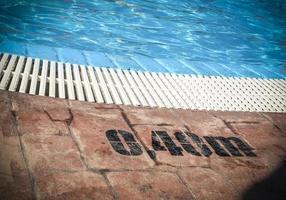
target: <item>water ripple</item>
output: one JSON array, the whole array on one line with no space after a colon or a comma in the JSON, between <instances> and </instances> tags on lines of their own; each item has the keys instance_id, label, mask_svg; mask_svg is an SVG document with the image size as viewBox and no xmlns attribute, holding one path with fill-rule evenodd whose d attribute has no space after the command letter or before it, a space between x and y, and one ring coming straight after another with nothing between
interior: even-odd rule
<instances>
[{"instance_id":1,"label":"water ripple","mask_svg":"<svg viewBox=\"0 0 286 200\"><path fill-rule=\"evenodd\" d=\"M112 54L125 55L146 55L153 58L172 58L192 60L207 60L224 64L228 62L246 65L261 63L261 65L268 64L286 63L286 0L269 1L265 0L147 0L57 0L50 1L26 0L0 0L0 39L14 40L30 44L48 45L63 48L72 48L91 51L101 51Z\"/></svg>"}]
</instances>

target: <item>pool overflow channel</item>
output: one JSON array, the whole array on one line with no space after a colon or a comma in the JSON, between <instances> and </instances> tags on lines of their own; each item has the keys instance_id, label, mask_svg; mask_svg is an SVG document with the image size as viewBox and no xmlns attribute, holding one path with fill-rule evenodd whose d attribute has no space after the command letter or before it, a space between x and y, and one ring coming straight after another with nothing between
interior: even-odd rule
<instances>
[{"instance_id":1,"label":"pool overflow channel","mask_svg":"<svg viewBox=\"0 0 286 200\"><path fill-rule=\"evenodd\" d=\"M286 112L286 79L280 79L245 78L235 77L207 76L200 76L184 74L162 73L138 71L82 65L58 62L23 56L1 53L0 56L0 89L34 95L46 96L72 100L76 100L100 103L138 106L183 109L234 111L269 112Z\"/></svg>"}]
</instances>

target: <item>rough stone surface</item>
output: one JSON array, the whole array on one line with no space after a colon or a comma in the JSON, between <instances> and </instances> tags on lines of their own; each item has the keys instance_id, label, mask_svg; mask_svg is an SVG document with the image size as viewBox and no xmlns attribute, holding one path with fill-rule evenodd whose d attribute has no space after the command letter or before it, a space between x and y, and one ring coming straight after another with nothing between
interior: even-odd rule
<instances>
[{"instance_id":1,"label":"rough stone surface","mask_svg":"<svg viewBox=\"0 0 286 200\"><path fill-rule=\"evenodd\" d=\"M29 200L34 199L33 193L31 188L30 181L28 176L11 176L3 174L0 174L0 199L7 200L5 199L14 200Z\"/></svg>"},{"instance_id":2,"label":"rough stone surface","mask_svg":"<svg viewBox=\"0 0 286 200\"><path fill-rule=\"evenodd\" d=\"M174 166L195 166L208 167L209 165L209 158L202 156L195 156L191 154L184 151L180 144L176 139L174 135L175 131L186 131L186 129L184 128L172 127L164 126L166 127L161 126L139 125L134 127L134 129L138 135L144 145L151 154L154 155L154 160L159 164L164 164ZM181 155L177 155L175 156L170 153L164 144L162 140L160 140L161 146L165 146L165 150L159 150L155 151L153 146L152 145L152 134L151 134L153 130L159 131L163 131L167 132L174 142L177 147L181 149L182 153Z\"/></svg>"},{"instance_id":3,"label":"rough stone surface","mask_svg":"<svg viewBox=\"0 0 286 200\"><path fill-rule=\"evenodd\" d=\"M132 107L122 106L127 117L130 122L130 124L135 125L160 125L164 126L165 125L169 126L178 125L182 125L181 121L175 116L171 110L163 108L158 109L146 108L140 108L140 109Z\"/></svg>"},{"instance_id":4,"label":"rough stone surface","mask_svg":"<svg viewBox=\"0 0 286 200\"><path fill-rule=\"evenodd\" d=\"M244 122L245 123L252 123L250 122L257 123L262 123L267 121L267 120L261 113L249 112L235 112L235 115L233 114L234 112L209 112L213 115L227 122L231 122L240 123Z\"/></svg>"},{"instance_id":5,"label":"rough stone surface","mask_svg":"<svg viewBox=\"0 0 286 200\"><path fill-rule=\"evenodd\" d=\"M18 129L26 157L27 157L28 163L34 173L41 173L46 170L53 170L57 169L68 170L78 170L83 168L80 158L80 154L76 145L68 131L65 125L66 118L70 118L68 113L66 112L67 108L67 103L62 100L55 101L55 99L49 100L51 98L35 97L31 98L31 96L25 95L20 95L19 99L14 93L11 100L14 109L13 112L16 116ZM41 104L40 101L43 101L49 104ZM28 106L22 106L22 103L26 103ZM58 125L62 122L61 126Z\"/></svg>"},{"instance_id":6,"label":"rough stone surface","mask_svg":"<svg viewBox=\"0 0 286 200\"><path fill-rule=\"evenodd\" d=\"M201 200L210 199L214 200L231 199L238 199L238 195L233 185L221 175L214 171L210 169L206 168L184 168L180 170L179 169L179 174L190 189L193 193L197 200Z\"/></svg>"},{"instance_id":7,"label":"rough stone surface","mask_svg":"<svg viewBox=\"0 0 286 200\"><path fill-rule=\"evenodd\" d=\"M56 124L49 117L44 110L40 110L40 108L32 108L28 109L20 109L17 112L19 123L19 131L21 135L21 139L26 153L29 161L29 164L34 171L40 172L43 170L54 169L58 169L73 170L82 169L82 164L80 158L80 154L77 147L70 134L68 134L66 129L61 128Z\"/></svg>"},{"instance_id":8,"label":"rough stone surface","mask_svg":"<svg viewBox=\"0 0 286 200\"><path fill-rule=\"evenodd\" d=\"M277 113L269 113L265 114L266 117L273 122L273 124L279 128L280 130L286 134L286 125L285 120L286 122L286 116L285 114Z\"/></svg>"},{"instance_id":9,"label":"rough stone surface","mask_svg":"<svg viewBox=\"0 0 286 200\"><path fill-rule=\"evenodd\" d=\"M10 111L11 103L8 97L8 93L4 92L0 92L0 149L0 199L32 199L33 195L31 185L27 168L24 159L20 143L16 126L14 123L14 118L12 112Z\"/></svg>"},{"instance_id":10,"label":"rough stone surface","mask_svg":"<svg viewBox=\"0 0 286 200\"><path fill-rule=\"evenodd\" d=\"M120 110L108 109L95 109L90 111L82 112L78 110L72 110L73 114L73 120L71 126L72 131L75 137L84 157L89 168L100 169L142 169L150 167L153 165L153 161L149 159L149 158L146 152L144 152L140 155L133 156L123 155L115 151L112 147L106 136L106 132L109 130L124 130L130 132L132 132L123 118ZM129 151L129 149L125 142L121 139L122 143L124 143L124 147ZM144 148L140 145L142 150ZM138 142L138 139L135 140Z\"/></svg>"},{"instance_id":11,"label":"rough stone surface","mask_svg":"<svg viewBox=\"0 0 286 200\"><path fill-rule=\"evenodd\" d=\"M110 182L115 191L120 199L134 199L138 200L143 199L141 200L148 199L168 199L172 200L174 199L187 200L193 199L193 197L186 187L179 179L175 174L164 172L114 172L107 175Z\"/></svg>"},{"instance_id":12,"label":"rough stone surface","mask_svg":"<svg viewBox=\"0 0 286 200\"><path fill-rule=\"evenodd\" d=\"M102 104L97 104L89 102L80 101L74 100L70 100L69 103L70 107L74 109L79 110L85 111L86 110L88 111L96 109L118 109L121 108L117 105L113 104L106 104L100 103Z\"/></svg>"},{"instance_id":13,"label":"rough stone surface","mask_svg":"<svg viewBox=\"0 0 286 200\"><path fill-rule=\"evenodd\" d=\"M185 110L130 107L63 100L52 98L0 91L0 199L197 199L286 199L285 193L286 189L285 176L286 136L285 131L286 115L281 113L217 112L209 112ZM197 138L192 135L186 132L195 134ZM217 136L224 141L218 140Z\"/></svg>"},{"instance_id":14,"label":"rough stone surface","mask_svg":"<svg viewBox=\"0 0 286 200\"><path fill-rule=\"evenodd\" d=\"M98 174L90 172L77 172L73 173L59 172L53 172L55 173L41 174L35 177L38 191L38 198L43 199L64 199L68 200L91 199L95 200L100 199L104 199L108 200L113 198L111 193L105 181L104 177Z\"/></svg>"},{"instance_id":15,"label":"rough stone surface","mask_svg":"<svg viewBox=\"0 0 286 200\"><path fill-rule=\"evenodd\" d=\"M53 108L51 109L46 109L45 112L47 113L51 120L56 121L66 121L71 120L71 116L72 118L70 111L67 109L63 109Z\"/></svg>"},{"instance_id":16,"label":"rough stone surface","mask_svg":"<svg viewBox=\"0 0 286 200\"><path fill-rule=\"evenodd\" d=\"M191 132L193 132L201 136L211 135L216 136L216 135L223 136L228 136L233 133L231 131L222 120L216 117L210 113L200 111L194 112L187 110L179 110L173 113L175 113L175 114Z\"/></svg>"},{"instance_id":17,"label":"rough stone surface","mask_svg":"<svg viewBox=\"0 0 286 200\"><path fill-rule=\"evenodd\" d=\"M215 159L211 160L211 168L218 173L223 175L224 176L232 183L239 194L242 194L246 189L251 187L254 183L265 176L266 176L264 169L256 166L250 166L243 162L238 161L240 160L229 158L231 159Z\"/></svg>"},{"instance_id":18,"label":"rough stone surface","mask_svg":"<svg viewBox=\"0 0 286 200\"><path fill-rule=\"evenodd\" d=\"M269 122L267 123L257 123L259 124L253 123L233 123L232 126L236 132L238 134L244 138L253 146L257 149L268 149L269 151L276 150L285 152L286 148L286 135L284 134L272 124Z\"/></svg>"}]
</instances>

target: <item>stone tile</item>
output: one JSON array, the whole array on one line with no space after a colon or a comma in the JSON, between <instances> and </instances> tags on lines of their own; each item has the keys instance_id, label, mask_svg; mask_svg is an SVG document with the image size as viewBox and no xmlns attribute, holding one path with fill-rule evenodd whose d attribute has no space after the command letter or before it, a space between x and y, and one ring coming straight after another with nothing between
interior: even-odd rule
<instances>
[{"instance_id":1,"label":"stone tile","mask_svg":"<svg viewBox=\"0 0 286 200\"><path fill-rule=\"evenodd\" d=\"M156 164L153 168L154 171L169 172L176 173L178 169L178 167L169 165L159 164L157 166Z\"/></svg>"},{"instance_id":2,"label":"stone tile","mask_svg":"<svg viewBox=\"0 0 286 200\"><path fill-rule=\"evenodd\" d=\"M209 148L212 153L210 156L211 157L217 156L218 152L218 148L214 147L211 143L207 142L206 137L218 137L229 138L234 137L239 139L247 143L247 142L243 136L237 134L230 128L220 119L214 116L207 112L183 110L176 110L178 111L173 111L176 116L182 120L185 125L185 128L177 127L181 130L185 130L188 129L188 132L191 132L201 138L205 145ZM138 130L139 135L142 131L142 137L148 147L148 144L150 144L150 136L143 135L143 133L150 132L152 127L154 129L155 126L151 127L151 125L149 130L144 130L144 126L133 126L137 131L138 127L143 128L143 130ZM187 136L189 142L194 146L196 150L202 153L201 147ZM218 140L218 143L225 153L231 155L231 153L222 142ZM174 133L171 129L175 127L170 127L171 132ZM221 152L220 155L221 157L223 152ZM232 144L237 145L232 142ZM147 136L147 141L146 139ZM165 157L167 156L162 156Z\"/></svg>"},{"instance_id":3,"label":"stone tile","mask_svg":"<svg viewBox=\"0 0 286 200\"><path fill-rule=\"evenodd\" d=\"M3 136L1 129L0 131L0 161L1 159L0 166L0 173L7 174L5 175L15 176L19 175L24 174L26 173L26 169L23 156L22 154L20 145L19 140L17 136L13 136L7 137L8 136Z\"/></svg>"},{"instance_id":4,"label":"stone tile","mask_svg":"<svg viewBox=\"0 0 286 200\"><path fill-rule=\"evenodd\" d=\"M12 176L0 174L0 199L19 200L29 200L34 199L33 197L33 193L31 187L31 185L29 181L29 177L27 176Z\"/></svg>"},{"instance_id":5,"label":"stone tile","mask_svg":"<svg viewBox=\"0 0 286 200\"><path fill-rule=\"evenodd\" d=\"M19 128L19 131L21 135L30 134L34 134L36 135L40 133L43 134L48 135L52 135L56 133L58 131L56 127L49 117L43 110L39 109L32 108L26 109L21 108L21 109L15 112L17 116Z\"/></svg>"},{"instance_id":6,"label":"stone tile","mask_svg":"<svg viewBox=\"0 0 286 200\"><path fill-rule=\"evenodd\" d=\"M90 172L79 172L73 173L57 172L49 173L39 174L35 177L35 181L37 186L38 196L41 199L66 199L70 200L87 199L112 199L112 196L104 179L101 175Z\"/></svg>"},{"instance_id":7,"label":"stone tile","mask_svg":"<svg viewBox=\"0 0 286 200\"><path fill-rule=\"evenodd\" d=\"M0 117L0 173L5 174L9 176L19 176L26 173L26 171L23 157L17 132L13 117L11 112L9 109L10 107L8 99L3 98L0 102L0 108L1 112ZM4 93L0 92L0 99L2 98Z\"/></svg>"},{"instance_id":8,"label":"stone tile","mask_svg":"<svg viewBox=\"0 0 286 200\"><path fill-rule=\"evenodd\" d=\"M4 90L0 90L0 102L8 102L9 100L8 96L9 92Z\"/></svg>"},{"instance_id":9,"label":"stone tile","mask_svg":"<svg viewBox=\"0 0 286 200\"><path fill-rule=\"evenodd\" d=\"M267 150L256 150L255 152L257 156L255 157L245 157L247 156L241 157L236 157L228 158L225 160L230 160L236 163L237 165L247 167L254 170L263 170L266 174L270 172L275 168L282 162L285 157L285 152L276 152L270 151L266 149ZM211 162L215 159L219 159L217 157L213 157L210 162Z\"/></svg>"},{"instance_id":10,"label":"stone tile","mask_svg":"<svg viewBox=\"0 0 286 200\"><path fill-rule=\"evenodd\" d=\"M232 112L224 111L226 112L221 111L217 111L215 112L209 112L211 113L215 116L221 119L226 121L227 122L235 122L242 123L240 122L253 123L268 123L267 120L262 114L253 112Z\"/></svg>"},{"instance_id":11,"label":"stone tile","mask_svg":"<svg viewBox=\"0 0 286 200\"><path fill-rule=\"evenodd\" d=\"M31 134L36 134L40 133L42 134L53 135L58 133L62 127L57 121L67 121L71 119L71 116L69 112L68 107L67 101L59 99L52 98L46 97L34 96L23 94L15 93L11 93L12 101L12 108L11 108L13 112L16 116L18 120L19 130L20 135ZM66 130L62 130L62 132L66 132Z\"/></svg>"},{"instance_id":12,"label":"stone tile","mask_svg":"<svg viewBox=\"0 0 286 200\"><path fill-rule=\"evenodd\" d=\"M11 102L9 101L8 94L3 92L4 93L0 93L0 109L1 113L0 118L0 130L2 134L0 135L9 137L10 136L16 136L17 134L15 128L14 119L12 112L10 110L11 106Z\"/></svg>"},{"instance_id":13,"label":"stone tile","mask_svg":"<svg viewBox=\"0 0 286 200\"><path fill-rule=\"evenodd\" d=\"M114 109L92 109L84 112L79 110L72 110L73 116L73 120L71 126L72 131L75 136L88 165L90 168L105 169L140 169L147 168L153 166L153 161L149 157L145 151L141 144L138 143L138 139L134 138L138 145L140 149L137 151L138 155L126 155L119 153L113 147L111 144L118 146L120 144L118 143L109 142L107 137L106 132L110 130L122 130L127 131L132 134L132 132L126 123L121 115L121 111ZM132 153L126 142L125 143L122 136L120 140L124 146L119 147L119 151L125 149L127 152ZM135 143L131 141L130 145L134 147Z\"/></svg>"},{"instance_id":14,"label":"stone tile","mask_svg":"<svg viewBox=\"0 0 286 200\"><path fill-rule=\"evenodd\" d=\"M280 130L286 134L286 114L284 113L266 113L268 114L263 114L272 121Z\"/></svg>"},{"instance_id":15,"label":"stone tile","mask_svg":"<svg viewBox=\"0 0 286 200\"><path fill-rule=\"evenodd\" d=\"M43 96L36 96L27 94L15 93L12 92L8 94L10 95L12 101L16 104L20 105L22 106L18 106L18 108L25 109L33 108L42 109L47 110L45 109L50 109L54 108L58 109L62 108L66 108L68 107L68 103L67 100L49 97Z\"/></svg>"},{"instance_id":16,"label":"stone tile","mask_svg":"<svg viewBox=\"0 0 286 200\"><path fill-rule=\"evenodd\" d=\"M270 123L260 124L238 123L233 123L232 126L239 135L243 137L247 141L248 141L250 145L256 149L266 149L276 151L282 151L286 152L286 136L278 129Z\"/></svg>"},{"instance_id":17,"label":"stone tile","mask_svg":"<svg viewBox=\"0 0 286 200\"><path fill-rule=\"evenodd\" d=\"M70 171L75 170L82 170L83 168L80 158L80 154L74 142L70 136L61 135L57 132L52 135L47 135L41 132L37 134L26 134L22 137L23 145L24 145L28 160L31 167L34 172L39 173L50 170L66 170Z\"/></svg>"},{"instance_id":18,"label":"stone tile","mask_svg":"<svg viewBox=\"0 0 286 200\"><path fill-rule=\"evenodd\" d=\"M113 104L109 104L99 103L89 102L74 100L69 100L69 104L72 109L74 110L91 111L95 109L120 109L120 106Z\"/></svg>"},{"instance_id":19,"label":"stone tile","mask_svg":"<svg viewBox=\"0 0 286 200\"><path fill-rule=\"evenodd\" d=\"M273 170L271 174L261 180L251 187L246 190L243 195L243 199L285 199L286 197L286 192L285 194L286 188L285 180L286 170L286 164L285 159L280 165Z\"/></svg>"},{"instance_id":20,"label":"stone tile","mask_svg":"<svg viewBox=\"0 0 286 200\"><path fill-rule=\"evenodd\" d=\"M117 194L119 199L134 199L138 200L143 199L141 200L150 199L170 199L168 200L177 199L184 199L188 200L193 199L192 195L175 174L164 172L134 172L131 171L127 172L118 172L108 173L107 176L113 188Z\"/></svg>"},{"instance_id":21,"label":"stone tile","mask_svg":"<svg viewBox=\"0 0 286 200\"><path fill-rule=\"evenodd\" d=\"M185 182L190 189L197 200L218 200L227 199L225 200L234 199L238 199L238 196L232 184L225 179L224 177L212 170L207 168L199 168L195 167L197 168L184 168L180 170L178 172L183 181Z\"/></svg>"},{"instance_id":22,"label":"stone tile","mask_svg":"<svg viewBox=\"0 0 286 200\"><path fill-rule=\"evenodd\" d=\"M211 159L211 169L224 176L233 184L237 191L241 194L247 189L253 186L254 184L255 183L259 181L267 175L267 170L264 166L254 165L249 164L251 163L243 162L244 161L231 157L233 158L223 158Z\"/></svg>"},{"instance_id":23,"label":"stone tile","mask_svg":"<svg viewBox=\"0 0 286 200\"><path fill-rule=\"evenodd\" d=\"M182 122L176 117L170 109L160 108L155 109L153 108L142 108L134 107L122 106L123 110L131 124L139 124L160 125L164 125L175 126L173 125L179 126L183 126Z\"/></svg>"},{"instance_id":24,"label":"stone tile","mask_svg":"<svg viewBox=\"0 0 286 200\"><path fill-rule=\"evenodd\" d=\"M10 111L11 105L9 98L10 93L5 91L0 91L0 112L1 110L0 119L0 199L32 199L33 197L30 180L21 149L14 117Z\"/></svg>"},{"instance_id":25,"label":"stone tile","mask_svg":"<svg viewBox=\"0 0 286 200\"><path fill-rule=\"evenodd\" d=\"M277 169L285 159L286 149L286 137L284 133L284 114L268 113L218 112L205 112L197 111L131 107L62 100L46 97L41 97L0 91L0 199L33 199L30 180L21 149L19 134L25 151L25 157L36 183L36 190L42 199L108 199L112 197L103 177L99 174L85 171L85 166L94 169L106 169L108 178L119 199L191 199L190 189L197 199L237 199L236 191L240 196L275 174ZM152 133L154 131L166 131L177 147L183 148L175 136L174 131L191 131L200 137L213 153L209 158L188 153L184 149L179 156L171 155L169 151L159 150L160 145L152 145ZM228 137L232 136L242 139L255 149L256 157L245 156L237 157L219 157L203 136L219 136ZM202 153L200 146L188 137L186 139L193 145L198 152ZM127 131L134 135L135 142L131 136L122 134L119 130ZM151 159L154 151L154 146L157 147L155 161ZM106 134L107 130L117 130L109 132L109 141ZM132 130L124 119L132 123ZM116 141L116 132L121 142ZM163 148L167 146L159 139ZM280 185L274 185L275 189ZM181 180L176 173L180 174Z\"/></svg>"},{"instance_id":26,"label":"stone tile","mask_svg":"<svg viewBox=\"0 0 286 200\"><path fill-rule=\"evenodd\" d=\"M228 136L234 133L225 125L225 124L222 120L212 115L211 113L203 111L198 111L182 110L178 110L174 112L177 118L181 119L184 124L188 127L190 131L201 136L211 135L218 136Z\"/></svg>"},{"instance_id":27,"label":"stone tile","mask_svg":"<svg viewBox=\"0 0 286 200\"><path fill-rule=\"evenodd\" d=\"M58 131L58 135L66 135L66 136L70 135L69 128L67 123L62 121L54 121L54 125L57 127Z\"/></svg>"},{"instance_id":28,"label":"stone tile","mask_svg":"<svg viewBox=\"0 0 286 200\"><path fill-rule=\"evenodd\" d=\"M238 135L237 136L242 138L253 147L256 157L231 157L221 158L217 156L211 157L210 164L212 169L229 178L230 180L235 186L240 193L248 189L268 175L285 159L285 153L286 141L280 131L270 123L265 121L261 121L257 123L248 123L245 121L241 121L239 122L232 122L231 125L235 131Z\"/></svg>"},{"instance_id":29,"label":"stone tile","mask_svg":"<svg viewBox=\"0 0 286 200\"><path fill-rule=\"evenodd\" d=\"M4 136L2 129L3 125L0 119L0 199L32 199L32 191L27 168L26 168L19 141L18 136L14 133L10 133L7 136L7 129Z\"/></svg>"},{"instance_id":30,"label":"stone tile","mask_svg":"<svg viewBox=\"0 0 286 200\"><path fill-rule=\"evenodd\" d=\"M83 169L80 158L80 154L76 145L71 136L68 132L67 128L65 124L58 124L61 122L55 122L51 120L47 113L40 107L42 105L34 105L30 107L21 106L15 111L17 118L18 128L23 144L27 157L29 164L34 172L40 172L52 169L73 170L78 170ZM59 106L58 110L67 109Z\"/></svg>"},{"instance_id":31,"label":"stone tile","mask_svg":"<svg viewBox=\"0 0 286 200\"><path fill-rule=\"evenodd\" d=\"M71 114L68 109L58 108L53 108L49 109L45 109L45 111L53 121L66 121L71 120L72 115Z\"/></svg>"},{"instance_id":32,"label":"stone tile","mask_svg":"<svg viewBox=\"0 0 286 200\"><path fill-rule=\"evenodd\" d=\"M146 125L136 125L138 126L134 126L134 128L138 136L143 143L144 145L155 158L156 162L160 164L165 164L175 166L202 166L207 167L209 164L208 158L202 155L200 156L193 155L184 150L181 145L176 138L174 134L177 131L185 131L187 130L183 128L171 127L154 126ZM170 137L176 146L181 149L181 154L173 155L171 155L171 154L167 147L159 137L156 138L160 141L160 145L163 146L165 150L154 150L154 146L152 142L152 131L165 131ZM196 148L195 144L193 146Z\"/></svg>"}]
</instances>

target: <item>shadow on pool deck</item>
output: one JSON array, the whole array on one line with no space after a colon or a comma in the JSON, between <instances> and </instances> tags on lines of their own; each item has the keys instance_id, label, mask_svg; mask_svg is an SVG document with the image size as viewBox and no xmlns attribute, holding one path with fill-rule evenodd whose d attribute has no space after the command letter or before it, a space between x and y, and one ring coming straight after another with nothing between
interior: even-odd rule
<instances>
[{"instance_id":1,"label":"shadow on pool deck","mask_svg":"<svg viewBox=\"0 0 286 200\"><path fill-rule=\"evenodd\" d=\"M250 188L244 193L243 198L245 200L281 200L286 199L286 161L284 160L278 168L267 177L266 177L261 181L257 183Z\"/></svg>"}]
</instances>

